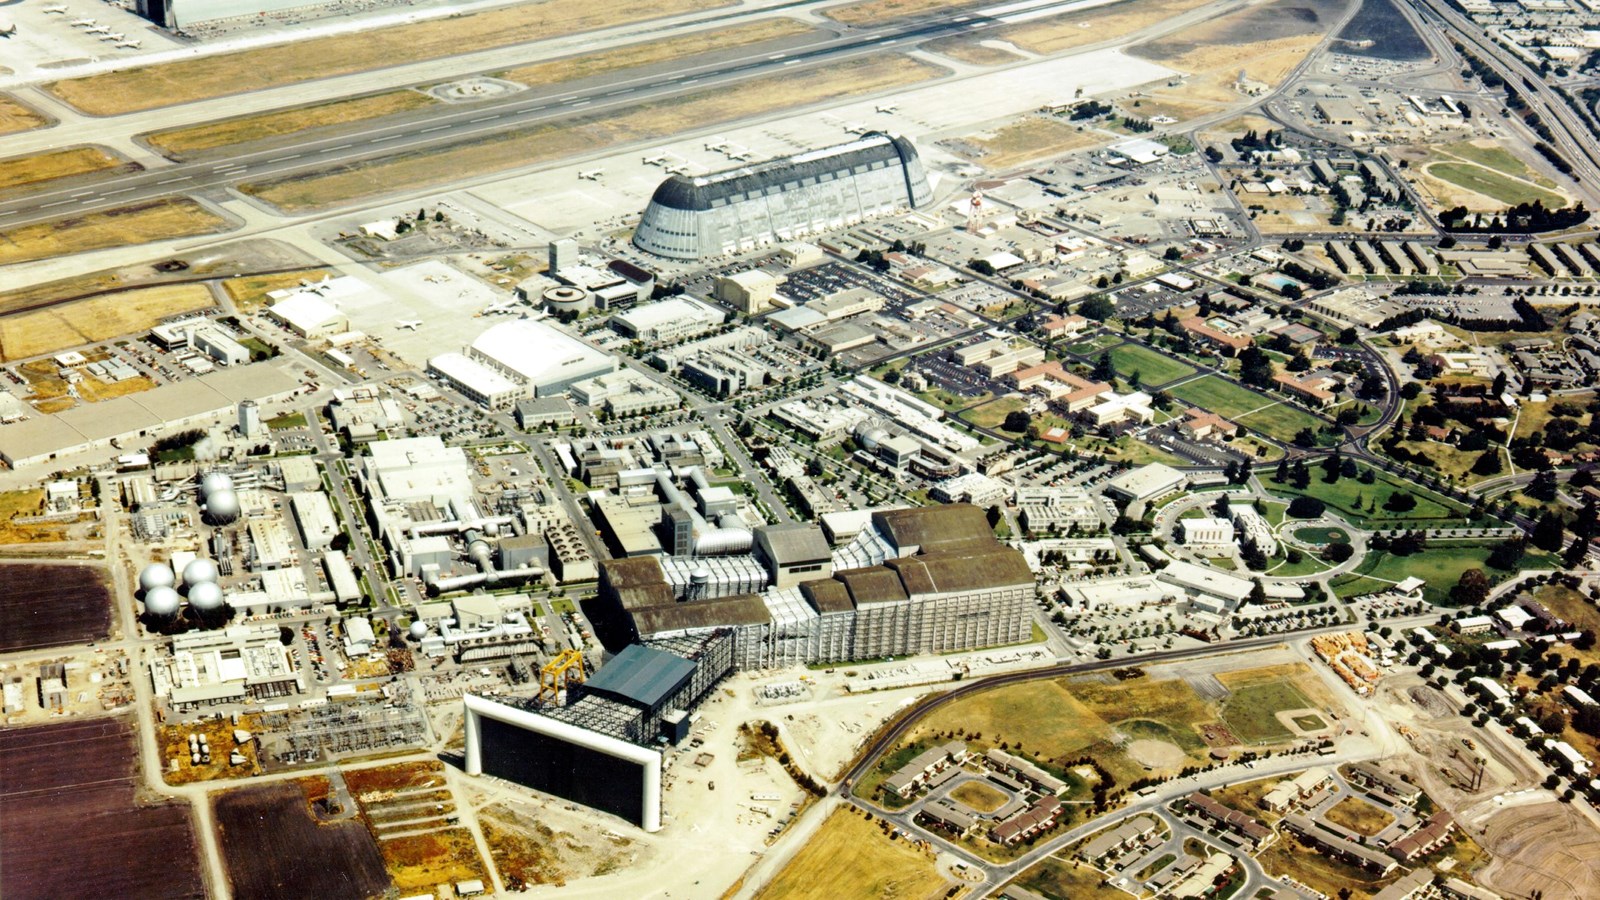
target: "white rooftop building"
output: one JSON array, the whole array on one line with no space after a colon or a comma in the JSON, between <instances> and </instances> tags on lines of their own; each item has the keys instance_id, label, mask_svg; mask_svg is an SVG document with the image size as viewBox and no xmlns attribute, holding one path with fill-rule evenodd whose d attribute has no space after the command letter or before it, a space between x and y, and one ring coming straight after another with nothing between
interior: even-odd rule
<instances>
[{"instance_id":1,"label":"white rooftop building","mask_svg":"<svg viewBox=\"0 0 1600 900\"><path fill-rule=\"evenodd\" d=\"M1204 546L1229 545L1233 544L1234 530L1232 523L1227 519L1215 517L1204 517L1200 518L1181 519L1178 524L1185 544L1192 546Z\"/></svg>"},{"instance_id":2,"label":"white rooftop building","mask_svg":"<svg viewBox=\"0 0 1600 900\"><path fill-rule=\"evenodd\" d=\"M267 311L271 317L296 334L308 339L319 339L350 330L349 318L315 291L307 289L293 293L270 306Z\"/></svg>"},{"instance_id":3,"label":"white rooftop building","mask_svg":"<svg viewBox=\"0 0 1600 900\"><path fill-rule=\"evenodd\" d=\"M1158 463L1150 463L1117 476L1107 483L1107 491L1130 501L1145 501L1161 497L1183 488L1187 483L1187 477L1181 472L1171 467Z\"/></svg>"}]
</instances>

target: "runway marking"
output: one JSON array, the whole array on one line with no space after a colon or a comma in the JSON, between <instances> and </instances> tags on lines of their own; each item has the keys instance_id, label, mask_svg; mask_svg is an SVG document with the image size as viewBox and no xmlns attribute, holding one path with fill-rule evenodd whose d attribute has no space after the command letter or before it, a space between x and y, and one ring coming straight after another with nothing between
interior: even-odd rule
<instances>
[{"instance_id":1,"label":"runway marking","mask_svg":"<svg viewBox=\"0 0 1600 900\"><path fill-rule=\"evenodd\" d=\"M627 88L609 92L604 96L616 96L633 92L634 88Z\"/></svg>"},{"instance_id":2,"label":"runway marking","mask_svg":"<svg viewBox=\"0 0 1600 900\"><path fill-rule=\"evenodd\" d=\"M581 102L572 104L570 108L580 108L586 106L591 105L592 101L586 100Z\"/></svg>"},{"instance_id":3,"label":"runway marking","mask_svg":"<svg viewBox=\"0 0 1600 900\"><path fill-rule=\"evenodd\" d=\"M69 200L58 201L48 204L43 204L38 208L50 208L56 206L69 204L75 201L69 199ZM93 202L92 200L84 202Z\"/></svg>"},{"instance_id":4,"label":"runway marking","mask_svg":"<svg viewBox=\"0 0 1600 900\"><path fill-rule=\"evenodd\" d=\"M398 139L404 137L404 135L398 134L375 138L370 140L369 143L378 143Z\"/></svg>"},{"instance_id":5,"label":"runway marking","mask_svg":"<svg viewBox=\"0 0 1600 900\"><path fill-rule=\"evenodd\" d=\"M419 131L419 134L424 134L448 129L452 126L448 125L439 125L423 129Z\"/></svg>"},{"instance_id":6,"label":"runway marking","mask_svg":"<svg viewBox=\"0 0 1600 900\"><path fill-rule=\"evenodd\" d=\"M68 195L74 199L91 195L97 192L93 190L85 190Z\"/></svg>"},{"instance_id":7,"label":"runway marking","mask_svg":"<svg viewBox=\"0 0 1600 900\"><path fill-rule=\"evenodd\" d=\"M577 95L575 95L562 98L557 102L564 103L573 101L579 99Z\"/></svg>"},{"instance_id":8,"label":"runway marking","mask_svg":"<svg viewBox=\"0 0 1600 900\"><path fill-rule=\"evenodd\" d=\"M880 46L886 46L898 43L899 39L895 38L896 39L889 39L878 42Z\"/></svg>"},{"instance_id":9,"label":"runway marking","mask_svg":"<svg viewBox=\"0 0 1600 900\"><path fill-rule=\"evenodd\" d=\"M802 61L798 59L792 59L786 61L781 64L784 66L791 66L797 64Z\"/></svg>"},{"instance_id":10,"label":"runway marking","mask_svg":"<svg viewBox=\"0 0 1600 900\"><path fill-rule=\"evenodd\" d=\"M683 86L688 86L693 85L699 83L700 79L692 79L681 82Z\"/></svg>"},{"instance_id":11,"label":"runway marking","mask_svg":"<svg viewBox=\"0 0 1600 900\"><path fill-rule=\"evenodd\" d=\"M120 189L103 193L102 196L105 197L121 194L134 191L135 187L129 187Z\"/></svg>"},{"instance_id":12,"label":"runway marking","mask_svg":"<svg viewBox=\"0 0 1600 900\"><path fill-rule=\"evenodd\" d=\"M493 120L500 118L500 114L495 114L472 119L471 118L470 123L476 123Z\"/></svg>"},{"instance_id":13,"label":"runway marking","mask_svg":"<svg viewBox=\"0 0 1600 900\"><path fill-rule=\"evenodd\" d=\"M294 154L275 158L266 161L270 164L300 158L301 154Z\"/></svg>"},{"instance_id":14,"label":"runway marking","mask_svg":"<svg viewBox=\"0 0 1600 900\"><path fill-rule=\"evenodd\" d=\"M350 144L345 144L320 150L318 154L324 154L332 152L336 152L348 149L353 145Z\"/></svg>"},{"instance_id":15,"label":"runway marking","mask_svg":"<svg viewBox=\"0 0 1600 900\"><path fill-rule=\"evenodd\" d=\"M778 53L768 57L769 60L778 60L783 58L788 55L785 53Z\"/></svg>"}]
</instances>

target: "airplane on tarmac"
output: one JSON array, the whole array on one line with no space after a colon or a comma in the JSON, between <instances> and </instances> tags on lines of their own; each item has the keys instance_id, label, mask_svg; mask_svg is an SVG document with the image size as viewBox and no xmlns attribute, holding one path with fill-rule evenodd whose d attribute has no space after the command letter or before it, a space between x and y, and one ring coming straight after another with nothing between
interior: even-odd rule
<instances>
[{"instance_id":1,"label":"airplane on tarmac","mask_svg":"<svg viewBox=\"0 0 1600 900\"><path fill-rule=\"evenodd\" d=\"M129 39L125 40L122 40L114 45L119 48L139 49L142 43L141 39Z\"/></svg>"},{"instance_id":2,"label":"airplane on tarmac","mask_svg":"<svg viewBox=\"0 0 1600 900\"><path fill-rule=\"evenodd\" d=\"M422 320L401 320L396 323L397 330L402 329L415 332L422 324Z\"/></svg>"},{"instance_id":3,"label":"airplane on tarmac","mask_svg":"<svg viewBox=\"0 0 1600 900\"><path fill-rule=\"evenodd\" d=\"M482 311L481 315L510 314L515 313L519 304L518 300L508 300L490 304Z\"/></svg>"},{"instance_id":4,"label":"airplane on tarmac","mask_svg":"<svg viewBox=\"0 0 1600 900\"><path fill-rule=\"evenodd\" d=\"M99 39L103 41L116 42L120 42L126 39L124 34L112 32L107 32L109 33L102 34Z\"/></svg>"},{"instance_id":5,"label":"airplane on tarmac","mask_svg":"<svg viewBox=\"0 0 1600 900\"><path fill-rule=\"evenodd\" d=\"M892 114L898 111L898 104L881 104L876 107L876 112L884 114Z\"/></svg>"},{"instance_id":6,"label":"airplane on tarmac","mask_svg":"<svg viewBox=\"0 0 1600 900\"><path fill-rule=\"evenodd\" d=\"M102 35L109 34L111 30L110 26L96 24L87 28L85 33Z\"/></svg>"},{"instance_id":7,"label":"airplane on tarmac","mask_svg":"<svg viewBox=\"0 0 1600 900\"><path fill-rule=\"evenodd\" d=\"M75 27L81 27L88 28L96 25L96 20L92 18L82 18L71 22L70 24Z\"/></svg>"},{"instance_id":8,"label":"airplane on tarmac","mask_svg":"<svg viewBox=\"0 0 1600 900\"><path fill-rule=\"evenodd\" d=\"M42 11L47 14L65 14L68 12L68 8L64 5L45 7Z\"/></svg>"},{"instance_id":9,"label":"airplane on tarmac","mask_svg":"<svg viewBox=\"0 0 1600 900\"><path fill-rule=\"evenodd\" d=\"M595 169L591 170L582 170L577 173L577 177L582 180L598 181L603 173L604 169Z\"/></svg>"},{"instance_id":10,"label":"airplane on tarmac","mask_svg":"<svg viewBox=\"0 0 1600 900\"><path fill-rule=\"evenodd\" d=\"M668 158L668 154L664 152L658 151L641 158L644 165L663 165Z\"/></svg>"}]
</instances>

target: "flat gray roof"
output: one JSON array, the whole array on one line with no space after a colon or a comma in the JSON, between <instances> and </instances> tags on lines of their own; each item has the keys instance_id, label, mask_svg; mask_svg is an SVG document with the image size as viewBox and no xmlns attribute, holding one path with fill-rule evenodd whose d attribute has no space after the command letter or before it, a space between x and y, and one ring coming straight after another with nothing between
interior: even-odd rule
<instances>
[{"instance_id":1,"label":"flat gray roof","mask_svg":"<svg viewBox=\"0 0 1600 900\"><path fill-rule=\"evenodd\" d=\"M629 646L602 667L585 685L588 690L628 700L653 709L675 693L688 681L695 668L695 663L671 653L635 643Z\"/></svg>"}]
</instances>

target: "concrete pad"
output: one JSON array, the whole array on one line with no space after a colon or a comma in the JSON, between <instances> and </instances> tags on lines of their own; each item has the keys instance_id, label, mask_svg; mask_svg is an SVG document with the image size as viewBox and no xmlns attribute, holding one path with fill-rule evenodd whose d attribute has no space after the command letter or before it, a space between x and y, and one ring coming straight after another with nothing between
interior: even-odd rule
<instances>
[{"instance_id":1,"label":"concrete pad","mask_svg":"<svg viewBox=\"0 0 1600 900\"><path fill-rule=\"evenodd\" d=\"M444 262L430 260L379 274L367 271L353 273L371 289L341 302L340 309L350 318L352 327L380 341L386 350L420 369L426 366L427 358L465 346L502 316L479 316L487 306L509 300L509 294L499 292ZM423 324L414 330L399 328L398 322L420 320Z\"/></svg>"}]
</instances>

